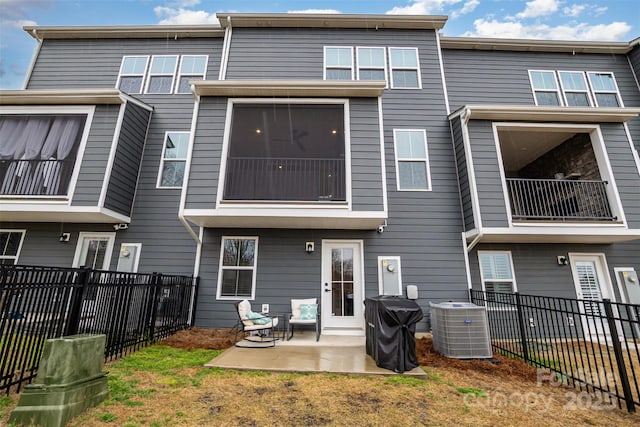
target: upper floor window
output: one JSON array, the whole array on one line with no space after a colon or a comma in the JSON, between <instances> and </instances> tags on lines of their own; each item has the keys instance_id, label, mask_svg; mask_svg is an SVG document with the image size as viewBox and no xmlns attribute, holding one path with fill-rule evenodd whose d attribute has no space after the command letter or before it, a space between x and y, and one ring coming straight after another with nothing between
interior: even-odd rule
<instances>
[{"instance_id":1,"label":"upper floor window","mask_svg":"<svg viewBox=\"0 0 640 427\"><path fill-rule=\"evenodd\" d=\"M386 61L385 48L381 47L357 47L357 80L371 80L386 81Z\"/></svg>"},{"instance_id":2,"label":"upper floor window","mask_svg":"<svg viewBox=\"0 0 640 427\"><path fill-rule=\"evenodd\" d=\"M123 92L131 94L138 94L142 93L143 83L147 67L149 56L126 56L122 59L117 86Z\"/></svg>"},{"instance_id":3,"label":"upper floor window","mask_svg":"<svg viewBox=\"0 0 640 427\"><path fill-rule=\"evenodd\" d=\"M622 106L619 93L613 73L589 72L587 73L596 103L597 107L618 107Z\"/></svg>"},{"instance_id":4,"label":"upper floor window","mask_svg":"<svg viewBox=\"0 0 640 427\"><path fill-rule=\"evenodd\" d=\"M394 129L394 138L396 161L396 169L397 189L417 191L422 190L430 190L431 188L429 165L425 130L404 130Z\"/></svg>"},{"instance_id":5,"label":"upper floor window","mask_svg":"<svg viewBox=\"0 0 640 427\"><path fill-rule=\"evenodd\" d=\"M0 230L0 264L7 265L12 265L17 263L18 258L25 234L25 230Z\"/></svg>"},{"instance_id":6,"label":"upper floor window","mask_svg":"<svg viewBox=\"0 0 640 427\"><path fill-rule=\"evenodd\" d=\"M404 48L390 47L389 49L391 81L391 88L420 88L421 84L420 79L418 55L418 48Z\"/></svg>"},{"instance_id":7,"label":"upper floor window","mask_svg":"<svg viewBox=\"0 0 640 427\"><path fill-rule=\"evenodd\" d=\"M530 70L529 74L536 105L582 107L594 105L598 107L622 107L622 100L613 73L602 72L563 71L543 70Z\"/></svg>"},{"instance_id":8,"label":"upper floor window","mask_svg":"<svg viewBox=\"0 0 640 427\"><path fill-rule=\"evenodd\" d=\"M233 105L225 171L223 200L304 201L346 201L345 152L345 108L343 102L321 104L299 103L237 103Z\"/></svg>"},{"instance_id":9,"label":"upper floor window","mask_svg":"<svg viewBox=\"0 0 640 427\"><path fill-rule=\"evenodd\" d=\"M255 295L258 237L228 237L224 236L222 240L218 281L217 297L220 299L254 299Z\"/></svg>"},{"instance_id":10,"label":"upper floor window","mask_svg":"<svg viewBox=\"0 0 640 427\"><path fill-rule=\"evenodd\" d=\"M157 186L160 188L181 188L183 183L186 162L188 151L190 132L167 132L165 138Z\"/></svg>"},{"instance_id":11,"label":"upper floor window","mask_svg":"<svg viewBox=\"0 0 640 427\"><path fill-rule=\"evenodd\" d=\"M535 98L536 105L555 106L561 105L560 95L555 73L552 71L529 71L530 78Z\"/></svg>"},{"instance_id":12,"label":"upper floor window","mask_svg":"<svg viewBox=\"0 0 640 427\"><path fill-rule=\"evenodd\" d=\"M349 47L325 47L324 53L325 71L325 80L353 80L353 48Z\"/></svg>"},{"instance_id":13,"label":"upper floor window","mask_svg":"<svg viewBox=\"0 0 640 427\"><path fill-rule=\"evenodd\" d=\"M87 116L86 114L9 114L0 116L0 195L41 196L61 196L67 194Z\"/></svg>"},{"instance_id":14,"label":"upper floor window","mask_svg":"<svg viewBox=\"0 0 640 427\"><path fill-rule=\"evenodd\" d=\"M148 75L146 93L159 94L167 94L172 92L173 84L178 60L178 56L153 56L152 59Z\"/></svg>"},{"instance_id":15,"label":"upper floor window","mask_svg":"<svg viewBox=\"0 0 640 427\"><path fill-rule=\"evenodd\" d=\"M209 57L205 56L183 55L180 62L180 66L176 88L176 93L190 93L189 80L202 80L205 78L207 62Z\"/></svg>"}]
</instances>

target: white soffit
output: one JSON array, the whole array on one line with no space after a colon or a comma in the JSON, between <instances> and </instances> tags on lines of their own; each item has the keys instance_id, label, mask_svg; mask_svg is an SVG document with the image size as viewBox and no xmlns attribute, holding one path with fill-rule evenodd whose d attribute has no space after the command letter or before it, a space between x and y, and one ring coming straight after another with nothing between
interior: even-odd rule
<instances>
[{"instance_id":1,"label":"white soffit","mask_svg":"<svg viewBox=\"0 0 640 427\"><path fill-rule=\"evenodd\" d=\"M589 107L556 107L501 105L467 105L449 116L453 118L461 113L463 117L471 119L518 121L562 122L583 123L600 123L604 122L621 123L637 117L640 113L640 108L611 108Z\"/></svg>"},{"instance_id":2,"label":"white soffit","mask_svg":"<svg viewBox=\"0 0 640 427\"><path fill-rule=\"evenodd\" d=\"M191 81L194 94L198 96L245 97L376 97L381 96L385 88L385 81L373 81L293 80L209 80L205 81Z\"/></svg>"}]
</instances>

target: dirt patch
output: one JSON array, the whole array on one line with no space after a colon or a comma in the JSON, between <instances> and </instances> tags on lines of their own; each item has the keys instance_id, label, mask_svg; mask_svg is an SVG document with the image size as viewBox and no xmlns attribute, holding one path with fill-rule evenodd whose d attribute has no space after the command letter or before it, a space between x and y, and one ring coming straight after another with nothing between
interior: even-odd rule
<instances>
[{"instance_id":1,"label":"dirt patch","mask_svg":"<svg viewBox=\"0 0 640 427\"><path fill-rule=\"evenodd\" d=\"M205 329L194 327L190 329L180 331L163 341L164 344L175 348L188 349L186 350L195 349L218 350L226 349L234 345L235 341L235 329ZM240 333L237 338L241 338Z\"/></svg>"}]
</instances>

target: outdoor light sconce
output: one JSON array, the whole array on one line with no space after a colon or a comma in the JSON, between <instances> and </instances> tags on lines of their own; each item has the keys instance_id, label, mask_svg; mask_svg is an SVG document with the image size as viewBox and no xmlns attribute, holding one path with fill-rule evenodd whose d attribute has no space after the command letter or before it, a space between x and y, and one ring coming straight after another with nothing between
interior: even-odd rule
<instances>
[{"instance_id":1,"label":"outdoor light sconce","mask_svg":"<svg viewBox=\"0 0 640 427\"><path fill-rule=\"evenodd\" d=\"M563 266L565 266L569 264L569 260L568 260L567 256L561 255L562 256L557 256L557 261L558 265Z\"/></svg>"},{"instance_id":2,"label":"outdoor light sconce","mask_svg":"<svg viewBox=\"0 0 640 427\"><path fill-rule=\"evenodd\" d=\"M311 253L314 252L315 248L314 242L310 241L312 242L306 242L305 247L305 249L307 253Z\"/></svg>"},{"instance_id":3,"label":"outdoor light sconce","mask_svg":"<svg viewBox=\"0 0 640 427\"><path fill-rule=\"evenodd\" d=\"M59 237L59 241L65 243L65 242L69 242L70 238L70 233L66 232L62 232Z\"/></svg>"}]
</instances>

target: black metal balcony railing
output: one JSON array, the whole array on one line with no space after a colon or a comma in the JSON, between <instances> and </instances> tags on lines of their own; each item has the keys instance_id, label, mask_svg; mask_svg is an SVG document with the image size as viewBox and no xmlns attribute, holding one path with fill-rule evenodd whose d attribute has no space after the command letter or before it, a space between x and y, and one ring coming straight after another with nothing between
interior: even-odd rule
<instances>
[{"instance_id":1,"label":"black metal balcony railing","mask_svg":"<svg viewBox=\"0 0 640 427\"><path fill-rule=\"evenodd\" d=\"M57 196L66 195L71 177L74 163L74 159L66 160L0 160L0 196Z\"/></svg>"},{"instance_id":2,"label":"black metal balcony railing","mask_svg":"<svg viewBox=\"0 0 640 427\"><path fill-rule=\"evenodd\" d=\"M613 216L606 192L607 181L567 180L506 178L511 205L512 218L516 220L562 220L566 221L583 220L616 220L617 218Z\"/></svg>"},{"instance_id":3,"label":"black metal balcony railing","mask_svg":"<svg viewBox=\"0 0 640 427\"><path fill-rule=\"evenodd\" d=\"M312 159L288 158L230 157L227 161L224 200L258 200L281 201L345 201L345 164L344 159Z\"/></svg>"}]
</instances>

